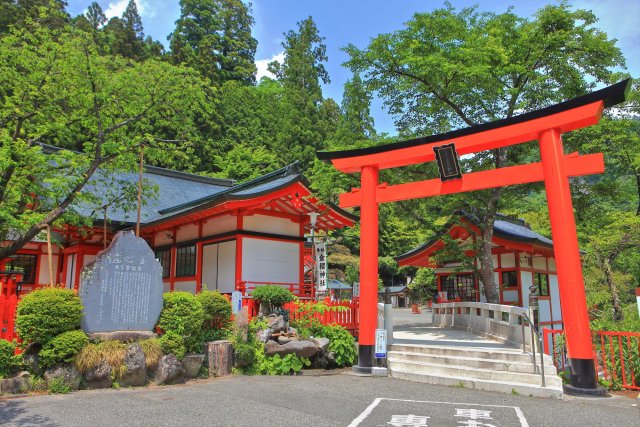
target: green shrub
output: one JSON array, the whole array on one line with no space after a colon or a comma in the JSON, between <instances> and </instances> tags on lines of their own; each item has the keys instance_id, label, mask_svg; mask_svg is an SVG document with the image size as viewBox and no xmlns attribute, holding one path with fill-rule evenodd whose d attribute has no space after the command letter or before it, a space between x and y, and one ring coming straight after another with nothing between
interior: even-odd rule
<instances>
[{"instance_id":1,"label":"green shrub","mask_svg":"<svg viewBox=\"0 0 640 427\"><path fill-rule=\"evenodd\" d=\"M341 367L346 366L351 366L355 361L357 357L357 351L354 337L343 327L338 325L332 325L323 327L319 335L328 338L330 342L328 349L329 351L334 353L335 355L336 364Z\"/></svg>"},{"instance_id":2,"label":"green shrub","mask_svg":"<svg viewBox=\"0 0 640 427\"><path fill-rule=\"evenodd\" d=\"M71 388L65 382L62 378L55 378L48 382L48 388L49 394L67 394L71 392Z\"/></svg>"},{"instance_id":3,"label":"green shrub","mask_svg":"<svg viewBox=\"0 0 640 427\"><path fill-rule=\"evenodd\" d=\"M74 330L60 334L44 345L42 349L39 353L40 363L44 366L48 367L59 363L68 362L72 362L81 350L89 343L88 338L84 332L80 330Z\"/></svg>"},{"instance_id":4,"label":"green shrub","mask_svg":"<svg viewBox=\"0 0 640 427\"><path fill-rule=\"evenodd\" d=\"M179 334L172 331L167 332L159 338L160 344L165 355L166 354L173 354L180 360L183 358L186 352L186 349L183 337Z\"/></svg>"},{"instance_id":5,"label":"green shrub","mask_svg":"<svg viewBox=\"0 0 640 427\"><path fill-rule=\"evenodd\" d=\"M179 292L163 293L163 308L157 325L165 332L174 332L186 337L193 336L200 330L204 320L204 311L201 304L196 297L196 296L188 292L178 291Z\"/></svg>"},{"instance_id":6,"label":"green shrub","mask_svg":"<svg viewBox=\"0 0 640 427\"><path fill-rule=\"evenodd\" d=\"M249 366L254 363L255 357L255 346L249 343L241 342L241 341L234 344L235 358L239 366L244 367Z\"/></svg>"},{"instance_id":7,"label":"green shrub","mask_svg":"<svg viewBox=\"0 0 640 427\"><path fill-rule=\"evenodd\" d=\"M0 339L0 379L6 377L13 372L16 366L16 362L15 349L16 347L15 343L2 339Z\"/></svg>"},{"instance_id":8,"label":"green shrub","mask_svg":"<svg viewBox=\"0 0 640 427\"><path fill-rule=\"evenodd\" d=\"M80 323L83 308L79 297L72 290L57 288L44 288L31 292L23 297L17 307L16 325L19 337L27 343L31 342L46 344L59 334L81 328Z\"/></svg>"},{"instance_id":9,"label":"green shrub","mask_svg":"<svg viewBox=\"0 0 640 427\"><path fill-rule=\"evenodd\" d=\"M262 305L267 304L268 311L272 311L274 308L281 307L286 303L294 300L294 295L287 289L279 286L269 285L262 286L259 286L254 289L251 294L252 298L257 301Z\"/></svg>"},{"instance_id":10,"label":"green shrub","mask_svg":"<svg viewBox=\"0 0 640 427\"><path fill-rule=\"evenodd\" d=\"M217 329L230 327L232 310L230 302L222 295L216 291L209 291L205 290L198 294L196 297L202 306L204 313L204 322L203 326L205 329L212 328Z\"/></svg>"},{"instance_id":11,"label":"green shrub","mask_svg":"<svg viewBox=\"0 0 640 427\"><path fill-rule=\"evenodd\" d=\"M266 357L262 358L259 365L259 369L261 373L271 375L287 375L298 372L305 366L310 366L311 362L308 358L298 358L295 354L291 353L283 357L277 354L271 357Z\"/></svg>"}]
</instances>

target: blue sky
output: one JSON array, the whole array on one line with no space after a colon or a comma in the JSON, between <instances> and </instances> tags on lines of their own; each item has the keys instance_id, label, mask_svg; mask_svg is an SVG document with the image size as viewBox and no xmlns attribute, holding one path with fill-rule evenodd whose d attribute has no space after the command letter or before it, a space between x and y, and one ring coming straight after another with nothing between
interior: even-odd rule
<instances>
[{"instance_id":1,"label":"blue sky","mask_svg":"<svg viewBox=\"0 0 640 427\"><path fill-rule=\"evenodd\" d=\"M282 54L283 33L296 27L297 22L312 15L327 46L328 62L326 66L331 78L331 84L324 86L324 95L340 102L344 83L351 75L350 71L341 66L348 56L339 50L350 42L361 48L366 47L370 39L381 33L390 32L402 28L403 23L409 20L414 13L430 11L443 6L444 0L339 0L253 0L253 12L256 23L253 29L253 36L259 41L256 56L259 73L265 72L267 63ZM640 77L640 0L580 0L570 2L573 7L592 10L600 20L597 25L611 37L616 38L627 60L627 69L633 77ZM143 21L145 33L167 45L166 39L179 15L179 0L136 0ZM523 16L529 16L546 4L555 2L536 0L519 1L485 0L450 0L456 8L479 4L482 11L505 12L509 5L514 5L515 12ZM371 106L377 131L396 134L392 118L385 112L381 101L376 99ZM108 17L121 15L129 0L98 0ZM68 0L68 11L74 16L83 12L92 0Z\"/></svg>"}]
</instances>

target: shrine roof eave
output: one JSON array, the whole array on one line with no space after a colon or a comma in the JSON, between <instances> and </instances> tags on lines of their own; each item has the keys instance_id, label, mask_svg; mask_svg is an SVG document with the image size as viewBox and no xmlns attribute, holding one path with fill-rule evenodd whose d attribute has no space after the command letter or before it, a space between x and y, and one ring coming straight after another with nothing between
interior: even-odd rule
<instances>
[{"instance_id":1,"label":"shrine roof eave","mask_svg":"<svg viewBox=\"0 0 640 427\"><path fill-rule=\"evenodd\" d=\"M444 143L457 138L467 137L498 129L520 124L538 119L542 119L591 105L607 108L625 101L627 93L631 86L631 79L627 79L597 91L544 108L508 118L481 124L444 133L393 143L363 148L337 151L321 151L316 154L321 161L332 162L336 168L344 172L359 172L359 166L370 164L376 164L381 168L395 167L413 163L406 160L400 163L396 161L382 160L366 157L368 156L437 143ZM559 126L562 132L568 131L597 122L602 110L596 108L585 113L585 117L577 120L563 116L563 120L570 120L567 124ZM421 156L420 162L433 160L433 152ZM520 132L519 139L526 138L518 142L526 142L531 132ZM498 142L494 145L500 146L505 145ZM592 123L585 123L585 121L596 120ZM474 152L483 150L468 150Z\"/></svg>"},{"instance_id":2,"label":"shrine roof eave","mask_svg":"<svg viewBox=\"0 0 640 427\"><path fill-rule=\"evenodd\" d=\"M522 228L522 225L513 223L514 230L510 230L504 226L505 221L499 214L494 223L493 243L510 249L533 253L542 251L550 253L553 253L553 245L552 241L543 236L533 232L524 235L518 232L516 227ZM474 216L462 211L457 211L454 219L448 221L439 233L422 245L412 250L393 258L401 266L434 264L428 260L442 245L440 244L443 234L449 232L456 223L457 217L467 221L478 232L477 225L478 221Z\"/></svg>"}]
</instances>

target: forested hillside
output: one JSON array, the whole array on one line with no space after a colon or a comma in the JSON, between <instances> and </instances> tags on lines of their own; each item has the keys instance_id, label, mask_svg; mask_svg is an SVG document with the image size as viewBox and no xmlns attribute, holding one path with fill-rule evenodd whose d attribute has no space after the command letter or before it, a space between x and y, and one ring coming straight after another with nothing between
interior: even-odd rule
<instances>
[{"instance_id":1,"label":"forested hillside","mask_svg":"<svg viewBox=\"0 0 640 427\"><path fill-rule=\"evenodd\" d=\"M14 244L0 249L0 258L7 256L50 224L89 222L73 213L73 204L93 198L81 189L95 171L135 170L141 146L150 165L245 181L298 160L320 198L336 202L338 193L359 185L357 176L345 176L315 158L315 152L366 146L436 133L506 118L572 98L628 76L613 71L624 69L625 61L614 40L598 29L596 17L589 11L571 9L566 3L545 7L532 17L519 17L510 10L501 14L485 13L476 8L456 9L448 5L429 13L418 13L400 29L374 38L367 47L344 44L352 77L345 85L341 104L323 96L321 85L330 81L324 37L311 16L283 35L284 62L269 64L273 77L256 81L255 53L258 41L250 33L254 22L250 5L239 0L180 0L181 14L168 38L168 49L146 35L134 1L130 1L122 16L107 20L98 2L88 3L85 15L69 16L64 0L0 0L0 241L11 235ZM571 180L591 315L600 322L620 321L605 328L640 328L633 289L640 285L640 106L638 84L634 84L627 103L607 112L599 125L564 135L566 152L605 152L606 174ZM475 212L483 224L477 252L487 254L496 212L523 218L538 232L551 236L543 184L533 184L380 206L380 273L385 284L415 276L411 288L425 297L434 287L428 271L400 270L391 258L424 242L459 209ZM540 160L536 142L462 159L465 173ZM332 236L331 266L340 279L357 280L358 228L339 231ZM399 137L378 134L368 108L374 95L382 99L395 120ZM436 165L430 164L382 172L380 180L390 184L437 177ZM113 205L134 206L134 190L118 182L111 182ZM484 278L488 300L495 300L496 291L492 273ZM72 150L43 154L41 143ZM100 173L99 180L110 181L109 173Z\"/></svg>"}]
</instances>

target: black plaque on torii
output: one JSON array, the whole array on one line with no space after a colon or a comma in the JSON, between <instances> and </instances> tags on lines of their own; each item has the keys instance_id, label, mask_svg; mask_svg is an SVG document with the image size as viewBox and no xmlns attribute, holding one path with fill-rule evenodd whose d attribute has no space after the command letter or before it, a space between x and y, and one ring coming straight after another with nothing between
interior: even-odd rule
<instances>
[{"instance_id":1,"label":"black plaque on torii","mask_svg":"<svg viewBox=\"0 0 640 427\"><path fill-rule=\"evenodd\" d=\"M462 178L462 174L459 162L459 157L454 144L452 143L433 148L435 155L441 181L453 180Z\"/></svg>"}]
</instances>

